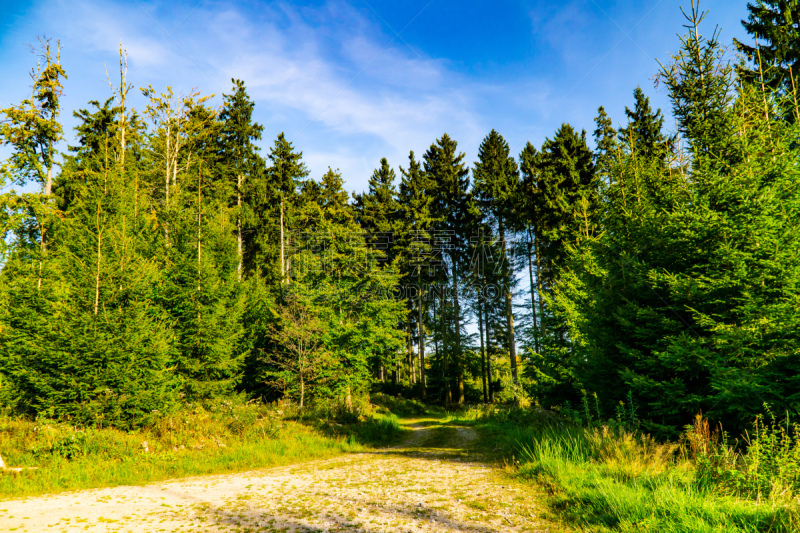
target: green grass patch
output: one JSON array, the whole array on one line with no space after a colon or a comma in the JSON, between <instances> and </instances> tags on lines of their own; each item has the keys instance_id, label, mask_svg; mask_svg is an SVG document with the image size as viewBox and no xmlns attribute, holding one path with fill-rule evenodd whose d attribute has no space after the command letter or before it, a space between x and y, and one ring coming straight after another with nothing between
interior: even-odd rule
<instances>
[{"instance_id":1,"label":"green grass patch","mask_svg":"<svg viewBox=\"0 0 800 533\"><path fill-rule=\"evenodd\" d=\"M549 502L552 510L575 525L591 531L726 532L789 532L800 530L800 511L798 496L782 484L782 490L755 498L732 492L726 486L709 484L706 474L698 471L698 465L705 463L688 453L686 446L658 443L647 435L617 427L600 427L584 428L562 422L551 413L533 410L526 412L488 412L473 418L483 437L483 447L504 458L513 468L513 476L544 486L550 495Z\"/></svg>"},{"instance_id":2,"label":"green grass patch","mask_svg":"<svg viewBox=\"0 0 800 533\"><path fill-rule=\"evenodd\" d=\"M121 485L136 485L185 476L226 473L288 464L311 459L325 458L363 449L354 435L335 437L295 421L285 420L283 410L265 406L219 402L210 406L190 406L173 416L163 418L154 427L130 432L107 428L76 428L67 424L44 420L30 421L0 417L0 454L10 467L35 467L18 473L8 471L0 472L0 498L6 499L69 490Z\"/></svg>"}]
</instances>

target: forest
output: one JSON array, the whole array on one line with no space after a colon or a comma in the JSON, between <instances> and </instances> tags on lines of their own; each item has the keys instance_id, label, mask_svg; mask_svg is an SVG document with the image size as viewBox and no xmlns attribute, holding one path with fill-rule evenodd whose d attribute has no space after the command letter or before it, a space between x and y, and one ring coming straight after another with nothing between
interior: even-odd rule
<instances>
[{"instance_id":1,"label":"forest","mask_svg":"<svg viewBox=\"0 0 800 533\"><path fill-rule=\"evenodd\" d=\"M474 162L467 161L456 140L444 133L422 154L409 153L407 161L378 161L367 190L350 197L336 168L311 177L299 148L282 134L269 143L252 117L255 104L242 80L234 79L219 108L210 104L211 96L129 84L125 48L110 91L77 111L73 145L64 150L60 98L69 82L58 42L42 38L30 98L1 110L0 140L10 152L0 175L0 410L15 417L55 419L83 426L131 429L151 426L183 405L213 399L240 398L305 406L333 401L347 406L374 391L456 408L465 404L495 403L575 412L589 405L604 419L629 410L644 430L660 439L675 438L698 413L738 435L767 407L796 421L800 404L800 171L798 167L800 111L795 76L800 72L796 5L775 11L787 2L756 2L744 24L753 41L727 44L694 7L670 60L657 66L656 84L669 95L674 131L641 87L634 88L625 126L615 127L601 106L593 126L564 124L539 146L529 143L516 155L498 131L486 133ZM139 111L128 104L130 90L140 90L149 104ZM14 192L26 184L39 186L38 192Z\"/></svg>"}]
</instances>

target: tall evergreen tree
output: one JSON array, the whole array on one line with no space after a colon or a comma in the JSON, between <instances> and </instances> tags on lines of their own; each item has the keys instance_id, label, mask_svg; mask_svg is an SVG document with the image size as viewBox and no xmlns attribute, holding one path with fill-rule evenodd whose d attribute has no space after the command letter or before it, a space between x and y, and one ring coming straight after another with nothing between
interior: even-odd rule
<instances>
[{"instance_id":1,"label":"tall evergreen tree","mask_svg":"<svg viewBox=\"0 0 800 533\"><path fill-rule=\"evenodd\" d=\"M512 377L515 385L519 384L511 291L514 273L507 250L506 234L513 232L514 226L520 226L515 219L516 197L519 193L519 171L516 161L510 154L508 143L493 129L484 139L479 148L478 156L479 160L474 164L474 193L479 207L489 218L495 227L500 240L501 254L501 268L503 272L503 295L505 306L506 330Z\"/></svg>"},{"instance_id":2,"label":"tall evergreen tree","mask_svg":"<svg viewBox=\"0 0 800 533\"><path fill-rule=\"evenodd\" d=\"M220 135L221 139L219 169L222 173L226 191L232 188L231 203L235 202L236 214L237 252L239 260L237 267L238 278L241 280L243 273L244 253L243 249L244 243L243 227L245 215L242 211L246 208L243 200L245 189L261 169L261 160L257 153L259 149L253 142L260 140L264 128L260 124L253 122L252 115L255 104L250 100L243 81L232 78L234 92L229 95L223 95L224 102L219 118L222 124Z\"/></svg>"},{"instance_id":3,"label":"tall evergreen tree","mask_svg":"<svg viewBox=\"0 0 800 533\"><path fill-rule=\"evenodd\" d=\"M443 351L446 369L453 363L458 390L458 402L462 404L464 381L462 339L462 312L459 300L460 284L463 279L461 273L467 260L469 219L469 170L464 163L464 153L457 153L457 143L445 133L426 152L423 158L424 172L434 184L435 198L433 207L437 218L441 220L437 225L437 233L434 237L436 246L445 250L449 261L449 272L441 272L449 277L449 283L452 287L453 349ZM446 401L450 401L449 380L445 394Z\"/></svg>"},{"instance_id":4,"label":"tall evergreen tree","mask_svg":"<svg viewBox=\"0 0 800 533\"><path fill-rule=\"evenodd\" d=\"M309 172L302 159L302 152L295 151L293 146L281 132L275 141L268 155L268 168L249 183L245 195L247 217L244 243L246 271L258 270L265 279L272 285L286 277L288 246L291 233L295 228L295 218L298 212L298 193Z\"/></svg>"},{"instance_id":5,"label":"tall evergreen tree","mask_svg":"<svg viewBox=\"0 0 800 533\"><path fill-rule=\"evenodd\" d=\"M396 226L396 234L395 238L397 254L394 264L403 276L409 291L408 298L411 312L416 308L419 380L424 396L426 387L426 362L425 353L426 337L425 318L428 314L429 292L430 283L435 279L435 270L441 258L433 256L433 229L437 221L433 213L434 184L427 175L412 151L409 155L409 164L407 170L400 167L401 175L397 204L402 211Z\"/></svg>"},{"instance_id":6,"label":"tall evergreen tree","mask_svg":"<svg viewBox=\"0 0 800 533\"><path fill-rule=\"evenodd\" d=\"M601 181L607 184L613 179L611 172L611 167L612 163L619 155L620 146L617 137L617 130L615 129L603 106L598 107L598 114L595 120L596 128L593 134L595 144L594 163L598 177Z\"/></svg>"},{"instance_id":7,"label":"tall evergreen tree","mask_svg":"<svg viewBox=\"0 0 800 533\"><path fill-rule=\"evenodd\" d=\"M693 4L691 15L687 15L687 35L681 37L681 49L673 56L671 65L662 67L660 75L668 89L679 131L689 142L689 151L693 156L714 154L715 158L699 157L695 163L728 165L734 163L740 154L733 116L729 111L734 99L734 79L731 66L727 63L716 30L708 37L702 35L699 24L708 12L700 12Z\"/></svg>"},{"instance_id":8,"label":"tall evergreen tree","mask_svg":"<svg viewBox=\"0 0 800 533\"><path fill-rule=\"evenodd\" d=\"M763 83L765 87L780 94L795 93L800 83L798 76L800 69L800 5L797 0L757 0L747 4L748 18L742 21L742 26L754 39L752 45L734 38L735 47L745 55L750 64L739 69L740 76L746 81L759 86Z\"/></svg>"},{"instance_id":9,"label":"tall evergreen tree","mask_svg":"<svg viewBox=\"0 0 800 533\"><path fill-rule=\"evenodd\" d=\"M663 133L664 118L660 109L653 111L650 105L649 99L644 93L639 86L634 91L635 104L633 111L626 106L625 111L629 124L619 131L619 141L630 150L636 152L637 156L649 161L657 161L663 165L667 165L667 157L671 149L672 139Z\"/></svg>"}]
</instances>

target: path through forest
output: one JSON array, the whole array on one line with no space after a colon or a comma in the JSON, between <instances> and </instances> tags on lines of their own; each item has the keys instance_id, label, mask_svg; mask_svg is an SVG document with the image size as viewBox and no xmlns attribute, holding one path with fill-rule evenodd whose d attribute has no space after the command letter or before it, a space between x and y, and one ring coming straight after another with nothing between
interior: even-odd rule
<instances>
[{"instance_id":1,"label":"path through forest","mask_svg":"<svg viewBox=\"0 0 800 533\"><path fill-rule=\"evenodd\" d=\"M171 531L308 532L489 532L562 531L540 517L543 505L531 487L508 480L498 468L481 459L475 448L476 430L437 419L403 419L406 437L401 445L283 467L240 473L189 478L136 487L130 486L89 490L0 502L0 530L26 532L140 532Z\"/></svg>"}]
</instances>

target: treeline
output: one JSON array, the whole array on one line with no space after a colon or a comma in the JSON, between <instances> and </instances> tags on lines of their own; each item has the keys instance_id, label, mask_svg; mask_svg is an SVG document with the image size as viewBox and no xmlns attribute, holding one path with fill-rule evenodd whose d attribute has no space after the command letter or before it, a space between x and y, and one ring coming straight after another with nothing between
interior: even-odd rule
<instances>
[{"instance_id":1,"label":"treeline","mask_svg":"<svg viewBox=\"0 0 800 533\"><path fill-rule=\"evenodd\" d=\"M337 400L346 404L375 387L451 404L473 401L536 401L546 407L590 402L610 417L624 400L651 432L670 437L699 411L733 431L744 427L765 403L795 416L800 405L797 318L800 265L797 125L800 114L795 87L798 8L766 1L751 7L746 29L761 39L757 47L737 42L742 60L734 67L714 33L704 37L698 24L705 15L692 8L680 48L655 78L668 92L678 130L670 133L639 87L623 127L615 127L601 106L590 146L585 132L565 123L538 148L529 142L516 158L501 135L492 129L471 166L446 133L418 158L412 151L397 171L383 158L364 192L349 199L340 174L331 169L318 179L311 178L300 153L281 133L263 156L257 145L264 130L252 118L254 104L238 79L217 110L204 97L141 89L150 102L141 113L129 107L124 51L113 96L78 112L77 144L59 157L55 148L64 135L57 117L64 73L56 47L45 41L31 99L3 110L2 140L14 151L2 172L5 182L42 184L41 194L2 194L3 264L0 281L0 404L14 413L124 426L144 425L177 404L240 393L264 399Z\"/></svg>"}]
</instances>

